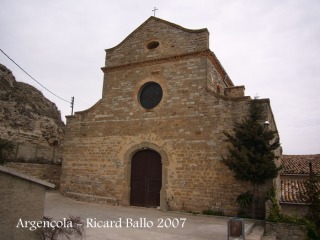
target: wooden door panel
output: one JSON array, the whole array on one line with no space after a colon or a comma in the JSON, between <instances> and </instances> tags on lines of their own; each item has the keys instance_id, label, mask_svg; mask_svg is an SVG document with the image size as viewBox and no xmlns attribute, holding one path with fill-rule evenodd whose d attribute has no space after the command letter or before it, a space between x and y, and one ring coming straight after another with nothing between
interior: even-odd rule
<instances>
[{"instance_id":1,"label":"wooden door panel","mask_svg":"<svg viewBox=\"0 0 320 240\"><path fill-rule=\"evenodd\" d=\"M149 179L148 186L148 192L147 196L148 196L147 202L149 206L159 206L160 204L160 197L161 183L161 179Z\"/></svg>"},{"instance_id":2,"label":"wooden door panel","mask_svg":"<svg viewBox=\"0 0 320 240\"><path fill-rule=\"evenodd\" d=\"M145 183L144 179L140 179L142 180L132 180L131 188L131 192L133 192L135 193L131 195L131 205L138 206L144 206L145 204Z\"/></svg>"},{"instance_id":3,"label":"wooden door panel","mask_svg":"<svg viewBox=\"0 0 320 240\"><path fill-rule=\"evenodd\" d=\"M160 155L156 152L152 150L143 150L138 152L133 156L131 166L131 193L130 204L136 206L154 207L160 205L160 194L162 178L162 170L161 159Z\"/></svg>"}]
</instances>

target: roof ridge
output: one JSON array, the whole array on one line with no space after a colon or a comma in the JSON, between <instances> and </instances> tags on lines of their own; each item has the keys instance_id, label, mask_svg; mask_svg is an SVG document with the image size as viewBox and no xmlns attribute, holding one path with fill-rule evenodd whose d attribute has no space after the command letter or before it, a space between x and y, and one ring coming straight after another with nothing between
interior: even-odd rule
<instances>
[{"instance_id":1,"label":"roof ridge","mask_svg":"<svg viewBox=\"0 0 320 240\"><path fill-rule=\"evenodd\" d=\"M129 38L135 33L138 31L148 22L152 20L154 20L167 24L171 26L187 32L192 33L197 33L205 31L209 32L207 28L195 29L191 29L185 28L181 26L171 22L164 20L163 19L152 16L145 21L141 24L133 31L118 44L115 46L111 48L110 48L104 50L107 51L115 49L121 45Z\"/></svg>"}]
</instances>

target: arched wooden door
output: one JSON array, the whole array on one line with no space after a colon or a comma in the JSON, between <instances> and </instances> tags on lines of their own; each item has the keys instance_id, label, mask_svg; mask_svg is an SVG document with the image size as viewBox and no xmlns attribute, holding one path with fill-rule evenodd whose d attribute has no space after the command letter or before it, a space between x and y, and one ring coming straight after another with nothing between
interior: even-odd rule
<instances>
[{"instance_id":1,"label":"arched wooden door","mask_svg":"<svg viewBox=\"0 0 320 240\"><path fill-rule=\"evenodd\" d=\"M160 206L160 193L162 182L162 171L161 156L156 152L152 150L148 149L149 150L142 150L134 154L132 158L131 167L131 186L130 203L132 206L155 207Z\"/></svg>"}]
</instances>

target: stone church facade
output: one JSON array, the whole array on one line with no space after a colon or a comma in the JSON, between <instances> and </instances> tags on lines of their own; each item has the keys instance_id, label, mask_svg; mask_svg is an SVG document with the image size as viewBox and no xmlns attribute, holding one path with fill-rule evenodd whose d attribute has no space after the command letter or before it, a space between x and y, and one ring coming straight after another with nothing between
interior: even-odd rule
<instances>
[{"instance_id":1,"label":"stone church facade","mask_svg":"<svg viewBox=\"0 0 320 240\"><path fill-rule=\"evenodd\" d=\"M150 17L118 45L106 50L106 60L103 68L104 76L102 99L89 109L67 117L67 122L64 149L64 158L62 167L61 190L63 194L78 199L130 206L159 207L163 209L199 211L206 209L220 210L227 214L234 214L238 211L235 200L238 195L251 189L250 183L236 181L232 173L221 161L221 156L227 153L227 145L223 131L231 131L235 122L246 117L251 98L244 95L244 86L235 86L213 52L209 48L209 33L207 29L191 30L155 17ZM260 101L265 107L265 120L269 120L271 128L276 129L275 123L268 98Z\"/></svg>"}]
</instances>

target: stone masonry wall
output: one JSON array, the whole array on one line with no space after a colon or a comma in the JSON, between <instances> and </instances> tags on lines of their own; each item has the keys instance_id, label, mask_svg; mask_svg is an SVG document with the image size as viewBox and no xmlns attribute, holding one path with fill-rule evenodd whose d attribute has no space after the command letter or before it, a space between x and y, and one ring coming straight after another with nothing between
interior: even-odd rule
<instances>
[{"instance_id":1,"label":"stone masonry wall","mask_svg":"<svg viewBox=\"0 0 320 240\"><path fill-rule=\"evenodd\" d=\"M300 204L302 205L286 204L280 203L281 208L281 212L285 215L292 216L304 217L308 214L309 210L309 206Z\"/></svg>"},{"instance_id":2,"label":"stone masonry wall","mask_svg":"<svg viewBox=\"0 0 320 240\"><path fill-rule=\"evenodd\" d=\"M209 33L207 29L193 30L189 30L176 25L152 17L133 32L123 41L120 44L113 48L106 50L106 60L105 65L106 67L123 65L132 63L141 62L152 59L163 58L199 51L207 50L209 47ZM148 42L149 42L154 40L159 41L160 45L158 49L149 51L146 46ZM169 24L173 27L168 27Z\"/></svg>"},{"instance_id":3,"label":"stone masonry wall","mask_svg":"<svg viewBox=\"0 0 320 240\"><path fill-rule=\"evenodd\" d=\"M220 162L222 154L226 153L223 131L232 129L234 121L242 118L248 107L248 100L236 101L227 101L214 97L206 90L204 77L199 74L201 67L206 65L206 59L190 60L164 64L160 66L150 66L140 73L135 69L124 70L107 74L110 90L104 99L89 112L85 112L68 119L67 133L65 142L62 183L62 191L67 191L114 198L116 202L120 201L125 190L124 182L126 173L124 168L128 164L123 157L127 150L143 142L149 142L154 144L165 151L169 160L166 181L166 196L173 199L170 204L172 209L201 210L208 208L219 208L228 214L236 214L235 197L251 188L249 184L236 181L225 165ZM161 83L164 91L163 101L153 111L146 111L140 106L136 96L140 86L146 81L152 80ZM193 68L187 76L176 77L174 73L178 71L184 72L185 65L189 65ZM131 80L117 83L116 78L120 75L122 79L131 76ZM160 74L152 75L157 70Z\"/></svg>"},{"instance_id":4,"label":"stone masonry wall","mask_svg":"<svg viewBox=\"0 0 320 240\"><path fill-rule=\"evenodd\" d=\"M26 174L51 183L55 184L56 188L59 189L61 173L61 166L59 165L47 164L25 163L21 163L9 162L5 164L6 167L14 169Z\"/></svg>"},{"instance_id":5,"label":"stone masonry wall","mask_svg":"<svg viewBox=\"0 0 320 240\"><path fill-rule=\"evenodd\" d=\"M29 162L46 163L50 162L51 163L61 163L62 159L62 153L63 155L62 147L52 146L43 145L26 142L20 143L22 142L11 142L14 144L14 148L12 152L11 156L8 157L7 161L12 162Z\"/></svg>"},{"instance_id":6,"label":"stone masonry wall","mask_svg":"<svg viewBox=\"0 0 320 240\"><path fill-rule=\"evenodd\" d=\"M211 208L224 211L225 214L232 215L237 214L236 196L252 189L251 184L235 180L232 173L221 161L221 156L227 153L224 131L232 132L233 124L246 116L250 101L249 97L228 98L215 93L208 88L208 69L220 74L207 56L199 54L176 57L162 61L157 60L162 56L167 56L171 49L161 45L144 56L149 62L138 62L140 54L128 54L126 46L132 45L132 49L145 46L134 43L145 43L149 38L146 32L151 31L154 39L159 39L160 43L166 42L167 46L172 41L176 47L179 42L192 44L187 49L202 50L208 43L197 45L195 32L191 33L167 24L158 25L151 19L119 45L107 53L108 66L104 68L104 87L102 99L91 108L67 118L66 134L64 145L64 159L62 167L61 188L62 193L74 196L95 196L115 204L128 205L130 197L131 156L137 151L148 148L152 149L160 153L162 160L162 186L160 204L163 210L168 203L173 210L185 210L200 211ZM151 81L157 82L163 90L163 96L159 105L150 110L144 109L139 102L139 91L144 84ZM113 66L120 64L119 57L125 62L136 60L136 65ZM261 101L266 107L270 107L269 101ZM208 33L198 32L200 39ZM221 83L221 77L212 80Z\"/></svg>"},{"instance_id":7,"label":"stone masonry wall","mask_svg":"<svg viewBox=\"0 0 320 240\"><path fill-rule=\"evenodd\" d=\"M277 240L302 240L307 239L306 231L306 227L302 225L296 225L284 223L282 223L266 222L265 231L265 235L270 236L276 236Z\"/></svg>"},{"instance_id":8,"label":"stone masonry wall","mask_svg":"<svg viewBox=\"0 0 320 240\"><path fill-rule=\"evenodd\" d=\"M45 187L39 185L4 173L0 172L0 235L1 239L28 240L38 239L38 231L31 231L27 228L18 228L16 227L20 218L24 221L40 221L43 216L44 207Z\"/></svg>"}]
</instances>

